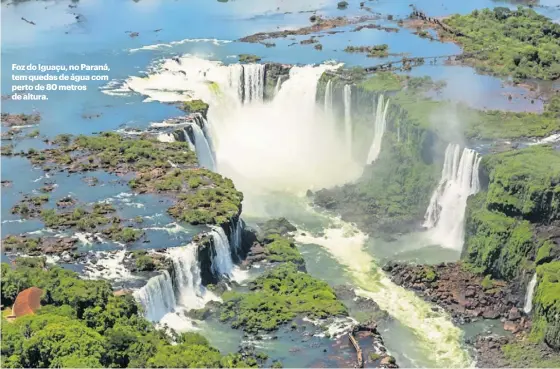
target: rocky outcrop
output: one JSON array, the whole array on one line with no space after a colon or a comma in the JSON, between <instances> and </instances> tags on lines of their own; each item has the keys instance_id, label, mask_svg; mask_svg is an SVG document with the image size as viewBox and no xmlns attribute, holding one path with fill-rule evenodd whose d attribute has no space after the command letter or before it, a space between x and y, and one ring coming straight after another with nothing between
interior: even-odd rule
<instances>
[{"instance_id":1,"label":"rocky outcrop","mask_svg":"<svg viewBox=\"0 0 560 369\"><path fill-rule=\"evenodd\" d=\"M9 126L7 127L19 126L34 125L39 123L42 117L38 113L30 114L15 114L1 113L0 118L2 125Z\"/></svg>"},{"instance_id":2,"label":"rocky outcrop","mask_svg":"<svg viewBox=\"0 0 560 369\"><path fill-rule=\"evenodd\" d=\"M267 63L265 67L265 75L264 98L266 100L271 100L274 98L276 91L276 87L278 83L283 84L289 77L290 70L292 66L290 65L275 63Z\"/></svg>"},{"instance_id":3,"label":"rocky outcrop","mask_svg":"<svg viewBox=\"0 0 560 369\"><path fill-rule=\"evenodd\" d=\"M22 254L30 256L55 255L61 255L73 251L77 249L77 239L68 237L44 237L36 238L24 235L18 236L13 235L3 239L1 244L2 250L8 253Z\"/></svg>"},{"instance_id":4,"label":"rocky outcrop","mask_svg":"<svg viewBox=\"0 0 560 369\"><path fill-rule=\"evenodd\" d=\"M530 322L521 309L523 302L523 298L504 282L496 281L476 275L466 270L458 263L441 264L434 266L429 266L389 263L383 269L388 272L395 283L416 292L426 300L437 304L449 313L457 323L461 324L470 322L479 319L501 319L504 323L504 328L515 333L525 331L530 328Z\"/></svg>"}]
</instances>

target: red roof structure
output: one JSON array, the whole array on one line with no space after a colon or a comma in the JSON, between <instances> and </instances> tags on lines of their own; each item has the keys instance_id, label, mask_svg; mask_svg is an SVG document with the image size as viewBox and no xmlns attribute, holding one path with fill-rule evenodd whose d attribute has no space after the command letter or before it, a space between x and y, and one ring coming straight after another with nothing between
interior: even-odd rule
<instances>
[{"instance_id":1,"label":"red roof structure","mask_svg":"<svg viewBox=\"0 0 560 369\"><path fill-rule=\"evenodd\" d=\"M27 315L33 314L41 307L40 302L43 291L39 288L35 287L31 287L19 293L12 308L12 315L16 318Z\"/></svg>"}]
</instances>

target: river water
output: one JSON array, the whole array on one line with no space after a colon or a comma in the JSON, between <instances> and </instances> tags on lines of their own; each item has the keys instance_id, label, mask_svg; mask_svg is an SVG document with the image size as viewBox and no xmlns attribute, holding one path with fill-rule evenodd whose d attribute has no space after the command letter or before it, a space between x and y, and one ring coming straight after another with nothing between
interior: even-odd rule
<instances>
[{"instance_id":1,"label":"river water","mask_svg":"<svg viewBox=\"0 0 560 369\"><path fill-rule=\"evenodd\" d=\"M50 138L60 133L83 134L128 128L144 130L154 123L180 115L180 111L166 102L180 101L176 91L187 89L210 103L209 126L216 154L217 171L231 178L245 195L243 218L250 223L268 216L285 216L298 227L297 241L305 257L310 273L332 284L351 283L359 295L375 300L392 317L380 327L387 346L401 367L470 367L473 362L464 344L465 332L452 324L450 318L409 292L393 284L379 268L387 260L411 260L433 263L456 260L459 256L457 250L441 247L424 233L400 236L390 242L374 235L366 236L353 226L310 207L304 199L305 190L340 185L361 175L363 164L357 163L332 121L325 130L324 122L335 119L316 106L314 100L315 85L321 73L332 66L323 63L332 60L350 65L372 65L382 60L341 51L348 45L387 43L391 52L422 56L460 53L458 46L420 39L405 29L395 34L372 29L321 36L322 51L298 43L309 35L276 41L275 47L235 42L239 38L253 33L309 25L310 10L326 16L345 15L368 15L355 2L342 12L333 0L311 0L202 2L188 1L142 0L137 1L82 0L78 2L52 1L2 2L2 95L11 94L11 63L72 64L109 64L110 82L88 83L88 91L78 93L60 92L52 94L48 102L3 100L3 112L17 113L39 111L42 117L40 133ZM204 228L177 224L165 213L166 203L150 195L131 195L121 178L102 173L92 173L102 184L90 189L76 176L57 175L47 178L24 159L2 157L2 178L12 180L13 186L2 190L2 232L9 235L30 232L49 234L40 221L21 221L9 211L21 197L51 180L57 183L56 198L71 194L85 203L104 200L117 204L123 217L144 216L150 244L133 244L132 248L174 247L183 245ZM414 74L446 79L448 84L440 98L462 101L478 108L519 109L520 103L508 101L506 93L526 94L521 88L502 88L502 82L496 78L478 75L469 67L425 66L414 70ZM272 103L241 104L227 80L230 67L241 53L257 54L267 61L303 65L292 69L290 79L282 85ZM426 0L408 1L379 0L365 3L375 12L402 18L409 14L411 3L433 16L469 12L476 8L497 6L497 2L488 0L466 2ZM320 355L319 351L303 355L290 355L288 351L294 344L290 333L280 333L280 340L261 341L257 346L283 360L286 366L310 366ZM201 329L218 348L234 352L241 337L239 332L216 322L206 322L188 329ZM120 246L108 243L92 245L82 241L82 249L94 252L109 251ZM174 67L192 75L196 70L201 80L182 81L170 72ZM18 142L15 150L44 147L39 139ZM201 86L206 80L216 82L221 92L214 95ZM558 11L552 8L536 8L556 17ZM184 55L179 68L169 58ZM543 107L538 103L523 108L537 111ZM22 21L22 17L35 22L32 26ZM485 328L469 327L468 333ZM129 37L130 32L139 32L138 37Z\"/></svg>"}]
</instances>

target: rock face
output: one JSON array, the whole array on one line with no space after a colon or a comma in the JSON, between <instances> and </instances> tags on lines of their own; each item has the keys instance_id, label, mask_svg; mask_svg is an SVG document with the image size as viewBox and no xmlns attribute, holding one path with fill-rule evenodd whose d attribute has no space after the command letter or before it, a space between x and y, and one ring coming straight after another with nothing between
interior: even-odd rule
<instances>
[{"instance_id":1,"label":"rock face","mask_svg":"<svg viewBox=\"0 0 560 369\"><path fill-rule=\"evenodd\" d=\"M497 319L501 318L505 321L507 329L515 333L527 330L531 326L529 321L518 307L521 303L519 297L503 282L489 280L473 274L465 270L457 263L440 264L436 266L422 266L393 263L384 266L385 271L389 272L392 280L397 284L415 291L426 300L435 303L451 314L454 320L459 324L466 323L479 318L492 319Z\"/></svg>"},{"instance_id":2,"label":"rock face","mask_svg":"<svg viewBox=\"0 0 560 369\"><path fill-rule=\"evenodd\" d=\"M289 73L292 65L288 65L276 63L267 63L265 69L265 85L264 96L265 100L272 100L275 95L275 91L279 78L281 83L285 82L289 77Z\"/></svg>"}]
</instances>

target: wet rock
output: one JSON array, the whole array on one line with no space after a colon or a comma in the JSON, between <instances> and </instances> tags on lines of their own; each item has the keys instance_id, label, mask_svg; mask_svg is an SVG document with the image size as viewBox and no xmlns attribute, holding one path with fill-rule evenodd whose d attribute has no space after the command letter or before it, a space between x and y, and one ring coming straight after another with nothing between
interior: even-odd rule
<instances>
[{"instance_id":1,"label":"wet rock","mask_svg":"<svg viewBox=\"0 0 560 369\"><path fill-rule=\"evenodd\" d=\"M9 180L1 180L0 183L1 183L1 187L4 188L8 188L12 186L13 182Z\"/></svg>"},{"instance_id":2,"label":"wet rock","mask_svg":"<svg viewBox=\"0 0 560 369\"><path fill-rule=\"evenodd\" d=\"M41 246L45 254L58 254L65 253L68 251L77 249L76 242L77 244L77 239L72 238L68 237L62 238L46 238L41 241L43 241Z\"/></svg>"},{"instance_id":3,"label":"wet rock","mask_svg":"<svg viewBox=\"0 0 560 369\"><path fill-rule=\"evenodd\" d=\"M95 177L91 176L85 176L80 179L89 186L95 186L99 183L99 179Z\"/></svg>"},{"instance_id":4,"label":"wet rock","mask_svg":"<svg viewBox=\"0 0 560 369\"><path fill-rule=\"evenodd\" d=\"M67 196L57 201L56 205L58 206L56 207L64 208L74 206L77 202L76 200L69 196Z\"/></svg>"},{"instance_id":5,"label":"wet rock","mask_svg":"<svg viewBox=\"0 0 560 369\"><path fill-rule=\"evenodd\" d=\"M509 320L513 321L517 320L521 318L521 313L520 313L518 308L513 306L509 312L508 317Z\"/></svg>"},{"instance_id":6,"label":"wet rock","mask_svg":"<svg viewBox=\"0 0 560 369\"><path fill-rule=\"evenodd\" d=\"M41 119L40 115L38 113L30 114L15 114L1 113L0 118L2 125L9 126L7 127L19 126L34 125L39 123Z\"/></svg>"},{"instance_id":7,"label":"wet rock","mask_svg":"<svg viewBox=\"0 0 560 369\"><path fill-rule=\"evenodd\" d=\"M451 263L429 266L406 264L392 262L385 265L382 269L389 273L393 282L406 288L413 290L426 300L437 304L449 313L457 324L463 324L481 316L486 319L497 319L501 317L507 317L511 322L520 319L522 314L515 305L520 304L519 293L514 284L507 285L499 281L492 281L492 288L484 288L481 276L475 275L464 269L457 263Z\"/></svg>"}]
</instances>

